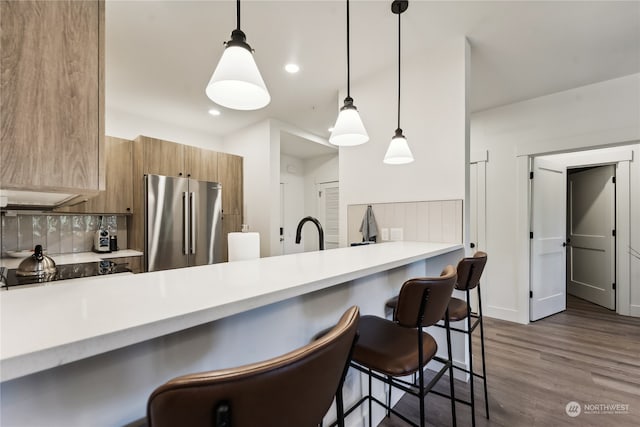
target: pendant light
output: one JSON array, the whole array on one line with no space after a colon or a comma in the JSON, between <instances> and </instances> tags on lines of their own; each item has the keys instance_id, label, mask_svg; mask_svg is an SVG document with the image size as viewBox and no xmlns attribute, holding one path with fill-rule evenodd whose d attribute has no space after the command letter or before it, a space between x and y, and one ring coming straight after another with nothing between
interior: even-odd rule
<instances>
[{"instance_id":1,"label":"pendant light","mask_svg":"<svg viewBox=\"0 0 640 427\"><path fill-rule=\"evenodd\" d=\"M252 49L246 42L246 36L240 28L240 0L237 0L237 28L231 32L231 40L225 43L226 47L206 88L206 94L211 100L220 105L234 110L254 110L262 108L269 104L271 98L254 59Z\"/></svg>"},{"instance_id":2,"label":"pendant light","mask_svg":"<svg viewBox=\"0 0 640 427\"><path fill-rule=\"evenodd\" d=\"M408 1L395 0L392 3L391 9L393 13L398 15L398 100L397 127L395 134L390 143L384 158L383 162L387 164L405 164L413 162L414 158L400 127L401 83L401 32L401 14L408 9Z\"/></svg>"},{"instance_id":3,"label":"pendant light","mask_svg":"<svg viewBox=\"0 0 640 427\"><path fill-rule=\"evenodd\" d=\"M353 146L365 143L370 139L366 130L350 95L350 54L349 31L350 26L349 11L349 0L346 1L347 31L347 96L344 101L344 105L340 110L339 114L329 139L330 143L339 146Z\"/></svg>"}]
</instances>

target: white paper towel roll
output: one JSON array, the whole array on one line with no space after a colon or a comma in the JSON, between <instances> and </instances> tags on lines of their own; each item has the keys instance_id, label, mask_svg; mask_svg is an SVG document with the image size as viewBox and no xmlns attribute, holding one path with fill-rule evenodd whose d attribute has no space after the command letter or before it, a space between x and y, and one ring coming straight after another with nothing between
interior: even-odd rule
<instances>
[{"instance_id":1,"label":"white paper towel roll","mask_svg":"<svg viewBox=\"0 0 640 427\"><path fill-rule=\"evenodd\" d=\"M260 237L258 232L233 232L228 234L228 261L234 261L260 258Z\"/></svg>"}]
</instances>

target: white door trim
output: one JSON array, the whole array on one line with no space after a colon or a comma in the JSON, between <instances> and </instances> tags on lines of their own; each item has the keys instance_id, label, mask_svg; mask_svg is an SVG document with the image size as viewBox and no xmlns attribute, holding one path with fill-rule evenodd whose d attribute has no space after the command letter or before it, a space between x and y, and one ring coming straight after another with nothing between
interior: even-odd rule
<instances>
[{"instance_id":1,"label":"white door trim","mask_svg":"<svg viewBox=\"0 0 640 427\"><path fill-rule=\"evenodd\" d=\"M633 151L628 149L618 149L612 148L607 154L608 163L616 163L616 221L617 225L616 258L617 314L640 316L640 306L631 306L631 290L630 281L631 277L630 246L630 175L629 164L633 156ZM518 287L518 321L525 324L529 323L530 313L529 307L530 267L529 229L530 214L529 161L535 156L527 155L516 156L517 168L517 222L516 226L518 263L516 272ZM603 158L601 154L595 155L588 153L588 150L579 150L576 154L577 163L568 165L568 167L577 167L603 164ZM622 302L623 294L627 301ZM545 154L541 152L538 156Z\"/></svg>"}]
</instances>

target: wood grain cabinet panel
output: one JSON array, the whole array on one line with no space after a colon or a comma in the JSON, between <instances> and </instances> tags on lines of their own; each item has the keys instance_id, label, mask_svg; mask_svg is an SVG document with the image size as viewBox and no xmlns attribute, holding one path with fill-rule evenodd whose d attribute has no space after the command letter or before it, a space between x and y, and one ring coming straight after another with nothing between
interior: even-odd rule
<instances>
[{"instance_id":1,"label":"wood grain cabinet panel","mask_svg":"<svg viewBox=\"0 0 640 427\"><path fill-rule=\"evenodd\" d=\"M223 200L222 198L223 213L227 215L243 215L243 157L225 153L218 153L218 165L219 181L222 185L222 190Z\"/></svg>"},{"instance_id":2,"label":"wood grain cabinet panel","mask_svg":"<svg viewBox=\"0 0 640 427\"><path fill-rule=\"evenodd\" d=\"M149 174L171 176L186 176L184 160L184 145L176 143L148 137L140 136L136 140L142 142L142 162L143 166L142 174Z\"/></svg>"},{"instance_id":3,"label":"wood grain cabinet panel","mask_svg":"<svg viewBox=\"0 0 640 427\"><path fill-rule=\"evenodd\" d=\"M99 196L100 201L97 201L93 211L96 212L98 207L103 207L103 212L112 213L131 213L133 208L132 177L132 141L113 137L106 137L106 190L103 195Z\"/></svg>"},{"instance_id":4,"label":"wood grain cabinet panel","mask_svg":"<svg viewBox=\"0 0 640 427\"><path fill-rule=\"evenodd\" d=\"M0 132L0 187L41 191L56 191L90 195L104 188L104 49L104 0L74 1L2 1L0 3Z\"/></svg>"},{"instance_id":5,"label":"wood grain cabinet panel","mask_svg":"<svg viewBox=\"0 0 640 427\"><path fill-rule=\"evenodd\" d=\"M100 192L98 195L83 202L67 207L58 208L57 211L85 213L126 214L132 213L133 209L132 168L132 141L113 137L105 137L105 162L106 176L105 191Z\"/></svg>"},{"instance_id":6,"label":"wood grain cabinet panel","mask_svg":"<svg viewBox=\"0 0 640 427\"><path fill-rule=\"evenodd\" d=\"M218 153L214 151L191 146L184 146L185 169L187 173L187 177L198 180L203 181L218 182Z\"/></svg>"},{"instance_id":7,"label":"wood grain cabinet panel","mask_svg":"<svg viewBox=\"0 0 640 427\"><path fill-rule=\"evenodd\" d=\"M238 156L143 136L139 136L133 143L133 196L134 212L128 224L129 247L135 249L144 251L144 174L152 174L187 177L198 180L218 182L222 183L223 225L223 243L225 260L227 255L227 244L226 237L228 232L240 231L242 222L243 204L243 158Z\"/></svg>"}]
</instances>

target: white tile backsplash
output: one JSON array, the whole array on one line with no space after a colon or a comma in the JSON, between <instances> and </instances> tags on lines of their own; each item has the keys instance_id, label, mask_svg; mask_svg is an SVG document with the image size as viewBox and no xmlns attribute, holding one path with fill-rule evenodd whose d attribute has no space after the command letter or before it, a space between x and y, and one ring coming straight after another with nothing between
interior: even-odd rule
<instances>
[{"instance_id":1,"label":"white tile backsplash","mask_svg":"<svg viewBox=\"0 0 640 427\"><path fill-rule=\"evenodd\" d=\"M462 243L463 211L463 200L425 201L371 204L378 229L378 241L395 240L424 241L450 243ZM349 205L347 214L348 238L349 243L359 242L363 240L359 229L368 204ZM383 228L386 232L383 237Z\"/></svg>"},{"instance_id":2,"label":"white tile backsplash","mask_svg":"<svg viewBox=\"0 0 640 427\"><path fill-rule=\"evenodd\" d=\"M100 225L100 215L43 215L20 214L16 216L7 215L3 213L1 219L0 239L2 255L9 251L33 249L35 245L41 244L48 253L55 254L87 252L93 250L93 238ZM104 224L118 236L118 245L120 249L127 249L127 216L122 216L109 215L104 217Z\"/></svg>"}]
</instances>

